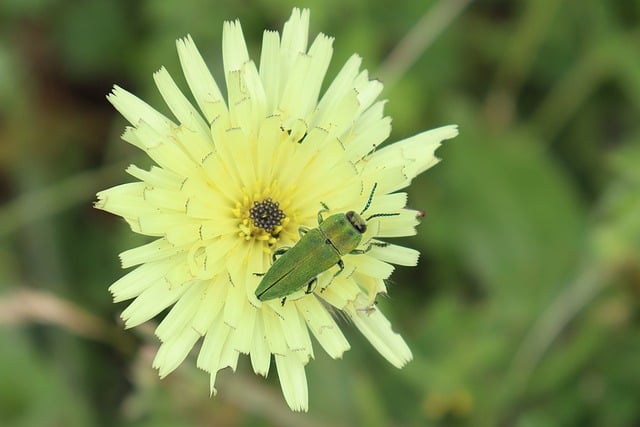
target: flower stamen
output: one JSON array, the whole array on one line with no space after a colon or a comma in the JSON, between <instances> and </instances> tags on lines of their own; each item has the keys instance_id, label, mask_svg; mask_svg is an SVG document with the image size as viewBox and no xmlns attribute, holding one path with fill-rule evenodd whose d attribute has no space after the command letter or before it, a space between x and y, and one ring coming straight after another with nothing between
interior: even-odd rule
<instances>
[{"instance_id":1,"label":"flower stamen","mask_svg":"<svg viewBox=\"0 0 640 427\"><path fill-rule=\"evenodd\" d=\"M255 227L261 228L267 232L271 233L276 227L281 225L282 221L286 216L283 211L279 207L279 202L273 202L271 198L267 198L259 202L256 200L250 210L250 217L252 220Z\"/></svg>"},{"instance_id":2,"label":"flower stamen","mask_svg":"<svg viewBox=\"0 0 640 427\"><path fill-rule=\"evenodd\" d=\"M291 216L287 214L285 210L289 202L282 203L275 200L280 199L280 192L271 186L264 190L251 195L245 191L242 201L238 202L233 210L234 215L239 219L238 227L239 229L238 236L248 241L253 240L264 242L264 251L269 254L277 244L285 228L291 221Z\"/></svg>"}]
</instances>

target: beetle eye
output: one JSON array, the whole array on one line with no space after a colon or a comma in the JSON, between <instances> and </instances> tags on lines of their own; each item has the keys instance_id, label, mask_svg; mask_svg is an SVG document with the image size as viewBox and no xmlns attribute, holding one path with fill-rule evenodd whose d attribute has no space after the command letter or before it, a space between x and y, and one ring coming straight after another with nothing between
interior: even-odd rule
<instances>
[{"instance_id":1,"label":"beetle eye","mask_svg":"<svg viewBox=\"0 0 640 427\"><path fill-rule=\"evenodd\" d=\"M360 234L364 234L366 231L366 224L364 220L354 211L349 211L346 215L347 218L350 223Z\"/></svg>"}]
</instances>

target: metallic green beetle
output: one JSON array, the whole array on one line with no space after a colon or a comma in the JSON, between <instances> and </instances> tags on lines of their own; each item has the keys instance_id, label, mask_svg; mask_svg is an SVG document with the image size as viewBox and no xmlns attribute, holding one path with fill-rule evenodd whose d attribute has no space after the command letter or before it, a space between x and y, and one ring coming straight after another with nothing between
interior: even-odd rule
<instances>
[{"instance_id":1,"label":"metallic green beetle","mask_svg":"<svg viewBox=\"0 0 640 427\"><path fill-rule=\"evenodd\" d=\"M271 267L264 275L255 292L256 296L261 302L281 297L283 305L287 296L307 286L306 294L313 292L318 275L335 265L339 267L334 277L341 273L344 269L344 264L341 257L347 254L361 254L367 252L375 244L371 244L365 249L357 249L367 228L367 221L375 217L400 215L396 213L381 213L372 215L365 219L361 216L370 206L377 184L374 185L365 207L359 214L354 211L343 213L334 214L324 220L322 214L330 209L321 201L322 208L317 214L318 227L313 229L303 227L299 228L300 240L292 247L282 247L273 252L273 263Z\"/></svg>"}]
</instances>

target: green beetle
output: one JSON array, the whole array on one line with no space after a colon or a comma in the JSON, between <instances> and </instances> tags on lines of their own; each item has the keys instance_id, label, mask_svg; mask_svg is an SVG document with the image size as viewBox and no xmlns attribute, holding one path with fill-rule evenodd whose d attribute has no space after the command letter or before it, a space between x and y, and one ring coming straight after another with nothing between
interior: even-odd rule
<instances>
[{"instance_id":1,"label":"green beetle","mask_svg":"<svg viewBox=\"0 0 640 427\"><path fill-rule=\"evenodd\" d=\"M365 219L361 216L370 206L377 184L374 184L366 205L359 215L355 210L331 215L325 220L322 215L330 209L321 201L322 208L317 214L318 227L313 229L303 227L299 228L300 240L292 247L282 247L273 252L273 263L270 269L263 275L262 279L255 292L256 297L262 302L281 297L283 305L287 296L307 286L306 293L313 292L318 275L335 265L339 267L334 277L340 274L344 269L344 264L341 257L347 254L361 254L367 252L375 244L371 244L365 249L357 249L367 228L367 221L375 217L400 215L396 213L380 213L372 215Z\"/></svg>"}]
</instances>

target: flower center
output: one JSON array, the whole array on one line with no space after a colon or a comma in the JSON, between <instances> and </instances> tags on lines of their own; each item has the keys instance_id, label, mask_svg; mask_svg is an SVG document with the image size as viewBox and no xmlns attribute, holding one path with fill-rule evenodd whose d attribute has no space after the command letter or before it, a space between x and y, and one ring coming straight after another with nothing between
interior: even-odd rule
<instances>
[{"instance_id":1,"label":"flower center","mask_svg":"<svg viewBox=\"0 0 640 427\"><path fill-rule=\"evenodd\" d=\"M238 235L245 240L256 240L265 243L264 248L265 252L270 253L282 237L282 233L288 233L285 229L291 221L291 213L287 213L287 206L290 204L277 189L277 182L264 190L251 194L245 190L242 201L236 203L235 209L233 211L235 216L239 221L238 225L239 231Z\"/></svg>"},{"instance_id":2,"label":"flower center","mask_svg":"<svg viewBox=\"0 0 640 427\"><path fill-rule=\"evenodd\" d=\"M250 217L252 220L255 227L260 228L267 232L271 233L276 227L281 225L282 221L286 216L283 211L279 207L279 203L271 200L271 198L267 198L259 202L254 200L253 206L250 209Z\"/></svg>"}]
</instances>

